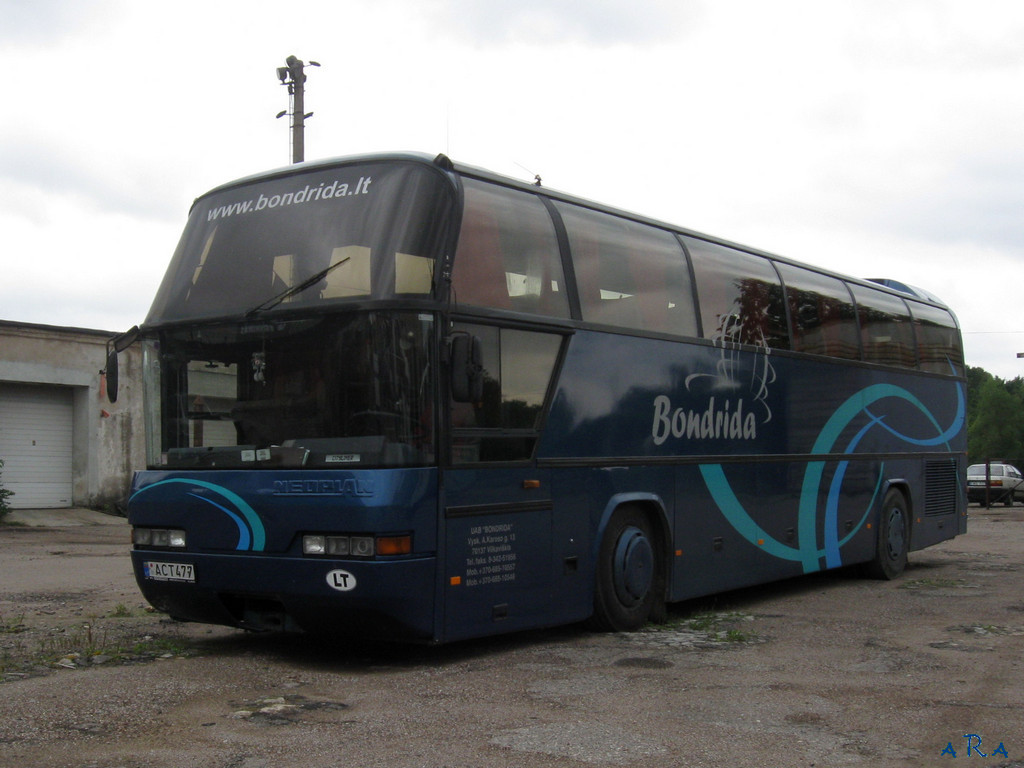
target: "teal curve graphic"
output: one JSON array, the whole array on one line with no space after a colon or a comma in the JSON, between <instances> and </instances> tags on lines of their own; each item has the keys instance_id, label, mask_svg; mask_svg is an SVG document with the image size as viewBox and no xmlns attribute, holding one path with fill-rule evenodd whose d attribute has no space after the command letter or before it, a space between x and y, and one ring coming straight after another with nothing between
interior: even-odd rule
<instances>
[{"instance_id":1,"label":"teal curve graphic","mask_svg":"<svg viewBox=\"0 0 1024 768\"><path fill-rule=\"evenodd\" d=\"M826 568L842 566L840 550L865 524L882 488L884 476L884 462L880 467L873 494L858 523L840 540L838 529L838 508L842 485L850 461L844 460L838 462L826 496L823 525L823 547L819 548L817 541L818 499L827 461L810 461L805 470L798 505L798 541L795 547L778 541L757 524L735 494L721 464L701 465L700 470L706 486L723 515L734 529L750 542L777 558L800 562L804 573L819 571L824 557ZM853 454L858 444L873 428L880 427L907 444L921 446L949 445L949 441L963 429L966 411L965 393L962 385L956 384L957 409L951 424L944 430L928 408L908 390L891 384L877 384L866 387L847 399L829 418L814 443L811 454L824 455L833 453L840 436L860 414L864 414L868 421L849 441L841 451L844 455ZM890 397L908 402L922 414L937 431L934 437L922 438L903 434L885 422L885 415L873 414L871 407Z\"/></svg>"},{"instance_id":2,"label":"teal curve graphic","mask_svg":"<svg viewBox=\"0 0 1024 768\"><path fill-rule=\"evenodd\" d=\"M223 498L223 504L211 498L194 493L187 494L219 510L232 519L238 529L239 535L236 551L264 551L266 543L266 533L261 519L248 503L238 495L226 488L207 481L183 478L173 478L148 485L133 494L130 500L159 487L171 484L185 484L202 487L212 491Z\"/></svg>"}]
</instances>

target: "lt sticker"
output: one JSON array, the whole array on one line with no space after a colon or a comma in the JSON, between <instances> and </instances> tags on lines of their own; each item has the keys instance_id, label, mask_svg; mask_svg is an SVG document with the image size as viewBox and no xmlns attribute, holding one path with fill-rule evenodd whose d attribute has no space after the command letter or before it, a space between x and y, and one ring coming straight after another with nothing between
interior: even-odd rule
<instances>
[{"instance_id":1,"label":"lt sticker","mask_svg":"<svg viewBox=\"0 0 1024 768\"><path fill-rule=\"evenodd\" d=\"M336 590L345 592L354 590L356 586L356 579L354 575L344 570L338 570L330 571L325 578L330 587Z\"/></svg>"}]
</instances>

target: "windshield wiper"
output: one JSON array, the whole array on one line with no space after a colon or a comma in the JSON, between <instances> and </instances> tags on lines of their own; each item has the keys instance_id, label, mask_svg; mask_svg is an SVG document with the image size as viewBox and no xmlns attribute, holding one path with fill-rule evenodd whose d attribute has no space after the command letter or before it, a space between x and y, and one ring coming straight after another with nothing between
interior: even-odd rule
<instances>
[{"instance_id":1,"label":"windshield wiper","mask_svg":"<svg viewBox=\"0 0 1024 768\"><path fill-rule=\"evenodd\" d=\"M351 256L346 256L298 284L288 288L246 312L244 316L248 318L256 314L270 310L289 299L321 281L334 269L350 260Z\"/></svg>"}]
</instances>

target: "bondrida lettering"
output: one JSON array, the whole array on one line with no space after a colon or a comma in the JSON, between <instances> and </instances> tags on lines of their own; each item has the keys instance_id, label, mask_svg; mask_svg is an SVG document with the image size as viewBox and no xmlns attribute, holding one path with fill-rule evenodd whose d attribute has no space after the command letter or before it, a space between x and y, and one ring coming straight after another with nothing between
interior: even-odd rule
<instances>
[{"instance_id":1,"label":"bondrida lettering","mask_svg":"<svg viewBox=\"0 0 1024 768\"><path fill-rule=\"evenodd\" d=\"M654 416L652 427L652 437L655 445L662 445L668 438L752 440L757 439L757 424L753 412L745 412L744 400L740 398L733 404L731 400L717 401L714 396L710 397L706 409L687 410L681 407L673 409L670 398L661 394L653 400Z\"/></svg>"},{"instance_id":2,"label":"bondrida lettering","mask_svg":"<svg viewBox=\"0 0 1024 768\"><path fill-rule=\"evenodd\" d=\"M330 183L322 182L318 186L307 185L300 190L270 195L261 193L258 198L215 207L208 211L207 216L209 221L266 210L272 210L280 207L369 194L372 177L362 176L353 184L337 180Z\"/></svg>"},{"instance_id":3,"label":"bondrida lettering","mask_svg":"<svg viewBox=\"0 0 1024 768\"><path fill-rule=\"evenodd\" d=\"M368 189L372 179L368 177L361 177L353 187L346 183L335 181L328 185L324 182L317 187L307 186L300 191L268 196L261 194L255 203L255 210L259 211L268 208L272 209L281 206L304 203L363 194L368 194Z\"/></svg>"}]
</instances>

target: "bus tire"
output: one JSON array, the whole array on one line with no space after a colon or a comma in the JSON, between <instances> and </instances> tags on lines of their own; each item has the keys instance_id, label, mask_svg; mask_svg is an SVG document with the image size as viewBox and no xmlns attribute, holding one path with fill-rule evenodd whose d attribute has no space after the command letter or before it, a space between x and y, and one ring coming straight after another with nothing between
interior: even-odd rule
<instances>
[{"instance_id":1,"label":"bus tire","mask_svg":"<svg viewBox=\"0 0 1024 768\"><path fill-rule=\"evenodd\" d=\"M600 546L596 568L594 612L590 625L603 631L632 631L640 628L663 609L664 604L661 549L648 516L637 506L625 506L613 512Z\"/></svg>"},{"instance_id":2,"label":"bus tire","mask_svg":"<svg viewBox=\"0 0 1024 768\"><path fill-rule=\"evenodd\" d=\"M903 493L896 489L890 489L884 498L879 523L875 555L873 559L865 565L865 573L873 579L892 580L901 575L906 566L910 539L910 516L906 498Z\"/></svg>"}]
</instances>

